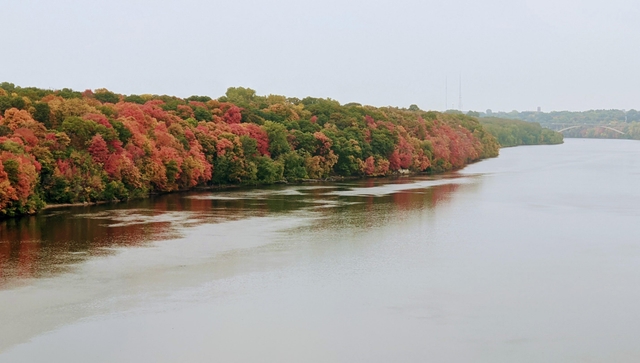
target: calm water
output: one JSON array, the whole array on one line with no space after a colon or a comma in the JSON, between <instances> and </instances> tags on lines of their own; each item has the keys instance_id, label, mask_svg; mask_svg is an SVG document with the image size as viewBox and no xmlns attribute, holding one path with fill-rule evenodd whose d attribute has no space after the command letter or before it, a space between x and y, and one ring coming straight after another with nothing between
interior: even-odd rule
<instances>
[{"instance_id":1,"label":"calm water","mask_svg":"<svg viewBox=\"0 0 640 363\"><path fill-rule=\"evenodd\" d=\"M640 362L640 141L568 139L564 145L503 149L500 157L475 164L459 172L435 178L422 177L209 192L166 196L124 204L52 210L35 217L0 222L0 362L477 362Z\"/></svg>"}]
</instances>

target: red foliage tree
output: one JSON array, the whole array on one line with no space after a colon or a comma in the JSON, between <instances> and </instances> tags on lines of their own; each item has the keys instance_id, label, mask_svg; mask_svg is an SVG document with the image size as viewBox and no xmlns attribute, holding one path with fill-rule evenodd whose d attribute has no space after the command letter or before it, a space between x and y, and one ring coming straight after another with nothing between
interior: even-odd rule
<instances>
[{"instance_id":1,"label":"red foliage tree","mask_svg":"<svg viewBox=\"0 0 640 363\"><path fill-rule=\"evenodd\" d=\"M95 162L105 165L109 158L109 150L107 144L103 138L101 134L96 134L92 139L88 148L88 150L92 157Z\"/></svg>"},{"instance_id":2,"label":"red foliage tree","mask_svg":"<svg viewBox=\"0 0 640 363\"><path fill-rule=\"evenodd\" d=\"M233 104L225 113L224 116L224 121L229 124L236 124L241 122L242 118L241 109Z\"/></svg>"}]
</instances>

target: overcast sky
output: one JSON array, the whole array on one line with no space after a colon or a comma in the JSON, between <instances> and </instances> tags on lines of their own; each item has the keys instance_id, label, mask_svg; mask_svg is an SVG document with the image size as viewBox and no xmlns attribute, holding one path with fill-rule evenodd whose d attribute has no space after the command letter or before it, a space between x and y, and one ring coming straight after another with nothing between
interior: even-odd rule
<instances>
[{"instance_id":1,"label":"overcast sky","mask_svg":"<svg viewBox=\"0 0 640 363\"><path fill-rule=\"evenodd\" d=\"M195 94L219 97L232 85L253 88L260 94L280 94L292 97L330 97L343 103L352 102L374 105L407 107L414 103L424 109L445 109L445 81L448 77L448 106L458 107L459 78L461 74L463 110L541 110L639 109L640 101L640 2L619 0L461 0L433 1L393 0L315 1L293 0L257 1L144 0L72 1L0 0L2 52L0 59L0 80L20 85L57 89L67 87L78 90L106 88L118 93L148 93L187 96Z\"/></svg>"}]
</instances>

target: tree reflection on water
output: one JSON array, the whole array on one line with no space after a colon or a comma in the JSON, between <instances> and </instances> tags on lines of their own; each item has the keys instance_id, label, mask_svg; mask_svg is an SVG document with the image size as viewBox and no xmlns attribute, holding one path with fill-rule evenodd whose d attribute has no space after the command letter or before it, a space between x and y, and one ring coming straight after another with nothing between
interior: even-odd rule
<instances>
[{"instance_id":1,"label":"tree reflection on water","mask_svg":"<svg viewBox=\"0 0 640 363\"><path fill-rule=\"evenodd\" d=\"M152 198L124 203L82 207L72 207L48 210L38 215L0 221L0 288L8 288L27 279L46 277L69 271L76 265L92 257L113 254L118 248L142 246L151 242L183 237L190 226L228 221L308 210L321 213L334 223L364 228L383 223L391 223L405 214L426 209L435 209L438 205L448 202L460 185L454 182L421 188L402 189L402 184L413 184L416 178L393 179L369 179L350 183L285 186L258 189L242 188L225 191L162 195ZM379 194L367 194L372 187L384 192ZM387 191L383 188L399 185L400 189Z\"/></svg>"}]
</instances>

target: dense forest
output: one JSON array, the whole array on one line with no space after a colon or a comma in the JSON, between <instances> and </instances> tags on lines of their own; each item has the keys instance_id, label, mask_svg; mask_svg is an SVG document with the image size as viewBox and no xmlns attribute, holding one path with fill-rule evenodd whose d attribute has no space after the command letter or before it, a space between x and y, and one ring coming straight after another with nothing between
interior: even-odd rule
<instances>
[{"instance_id":1,"label":"dense forest","mask_svg":"<svg viewBox=\"0 0 640 363\"><path fill-rule=\"evenodd\" d=\"M542 127L537 123L518 120L505 119L489 117L479 119L481 123L488 132L495 136L501 147L509 147L523 145L558 144L564 143L562 134Z\"/></svg>"},{"instance_id":2,"label":"dense forest","mask_svg":"<svg viewBox=\"0 0 640 363\"><path fill-rule=\"evenodd\" d=\"M308 97L300 99L275 95L259 96L251 88L230 88L223 97L193 96L185 99L163 95L122 95L103 89L78 92L70 89L54 90L18 87L9 83L0 83L0 217L36 212L47 204L82 203L143 197L149 194L228 184L263 184L340 176L382 176L405 171L437 173L461 167L470 162L497 155L499 146L494 137L486 132L475 117L421 111L415 107L404 109L389 107L379 108L352 103L343 105L334 100Z\"/></svg>"}]
</instances>

